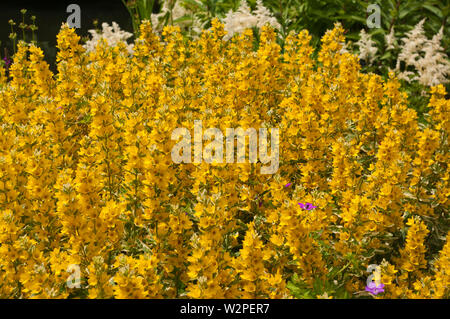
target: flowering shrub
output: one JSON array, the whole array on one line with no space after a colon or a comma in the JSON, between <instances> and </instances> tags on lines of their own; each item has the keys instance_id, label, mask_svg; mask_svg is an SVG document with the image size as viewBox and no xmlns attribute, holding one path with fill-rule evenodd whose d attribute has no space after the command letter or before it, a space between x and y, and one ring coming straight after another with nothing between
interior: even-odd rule
<instances>
[{"instance_id":1,"label":"flowering shrub","mask_svg":"<svg viewBox=\"0 0 450 319\"><path fill-rule=\"evenodd\" d=\"M317 61L310 56L314 50L307 31L289 35L282 53L273 29L263 26L258 49L254 51L251 29L224 42L225 28L214 19L212 31L204 31L198 40L184 41L177 27L165 27L161 39L152 32L150 23L143 23L131 57L124 42L111 47L103 40L88 54L74 30L64 26L58 36L58 73L53 77L39 48L21 43L10 69L11 82L0 78L0 297L5 298L233 298L348 297L365 289L368 264L380 264L383 290L376 298L448 298L450 277L449 204L449 103L443 85L432 88L428 126L418 125L416 112L406 106L407 97L392 74L386 82L378 75L361 73L358 57L341 50L345 40L340 25L324 35ZM276 175L260 175L260 163L172 163L172 131L178 127L193 128L194 120L201 120L205 127L229 128L278 127L280 132L280 165ZM72 288L67 284L74 264L80 268L81 285Z\"/></svg>"}]
</instances>

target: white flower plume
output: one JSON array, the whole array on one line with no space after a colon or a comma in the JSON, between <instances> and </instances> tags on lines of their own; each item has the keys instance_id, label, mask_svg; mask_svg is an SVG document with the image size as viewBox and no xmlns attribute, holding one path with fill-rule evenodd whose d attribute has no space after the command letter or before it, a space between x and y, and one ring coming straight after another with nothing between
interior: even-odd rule
<instances>
[{"instance_id":1,"label":"white flower plume","mask_svg":"<svg viewBox=\"0 0 450 319\"><path fill-rule=\"evenodd\" d=\"M370 35L363 29L360 32L360 38L356 43L356 45L358 45L360 53L359 56L360 59L369 61L369 63L372 63L375 57L375 55L378 49L375 45L375 43L372 39Z\"/></svg>"},{"instance_id":2,"label":"white flower plume","mask_svg":"<svg viewBox=\"0 0 450 319\"><path fill-rule=\"evenodd\" d=\"M279 30L281 27L277 20L267 8L263 4L261 0L257 0L257 5L256 9L252 13L250 8L245 0L242 0L239 7L237 11L234 12L230 10L226 15L226 16L223 20L224 25L224 29L227 33L224 38L225 41L233 37L234 34L240 34L245 30L249 28L255 27L260 28L269 23L275 29Z\"/></svg>"},{"instance_id":3,"label":"white flower plume","mask_svg":"<svg viewBox=\"0 0 450 319\"><path fill-rule=\"evenodd\" d=\"M121 30L119 26L116 22L112 22L112 26L105 22L102 25L102 30L100 33L92 29L87 31L92 34L92 39L87 41L84 46L88 52L94 51L97 45L101 39L105 39L109 46L115 46L120 42L124 42L127 47L127 51L131 54L133 54L133 50L134 44L127 44L127 39L133 36L133 34L125 31Z\"/></svg>"},{"instance_id":4,"label":"white flower plume","mask_svg":"<svg viewBox=\"0 0 450 319\"><path fill-rule=\"evenodd\" d=\"M433 86L449 82L448 78L450 74L450 61L447 55L441 45L443 34L443 27L430 41L425 35L423 28L424 18L410 31L401 40L403 44L397 61L396 70L399 74L399 78L405 79L408 82L416 80L423 85L428 86ZM404 61L405 68L412 67L415 69L418 75L413 72L406 70L400 72L400 63Z\"/></svg>"}]
</instances>

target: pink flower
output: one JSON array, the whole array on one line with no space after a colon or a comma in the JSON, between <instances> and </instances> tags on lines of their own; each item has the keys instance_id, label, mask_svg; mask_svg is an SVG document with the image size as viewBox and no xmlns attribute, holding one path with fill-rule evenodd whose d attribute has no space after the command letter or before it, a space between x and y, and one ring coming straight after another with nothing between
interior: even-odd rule
<instances>
[{"instance_id":1,"label":"pink flower","mask_svg":"<svg viewBox=\"0 0 450 319\"><path fill-rule=\"evenodd\" d=\"M298 203L302 209L307 210L308 210L308 211L313 209L318 207L316 206L315 206L310 203L302 204L304 203Z\"/></svg>"},{"instance_id":2,"label":"pink flower","mask_svg":"<svg viewBox=\"0 0 450 319\"><path fill-rule=\"evenodd\" d=\"M11 66L12 60L5 56L3 59L5 62L6 69L7 68L9 68L10 64Z\"/></svg>"},{"instance_id":3,"label":"pink flower","mask_svg":"<svg viewBox=\"0 0 450 319\"><path fill-rule=\"evenodd\" d=\"M369 292L374 295L378 295L376 294L380 293L384 292L384 284L381 284L377 286L375 282L370 282L365 288L365 290Z\"/></svg>"}]
</instances>

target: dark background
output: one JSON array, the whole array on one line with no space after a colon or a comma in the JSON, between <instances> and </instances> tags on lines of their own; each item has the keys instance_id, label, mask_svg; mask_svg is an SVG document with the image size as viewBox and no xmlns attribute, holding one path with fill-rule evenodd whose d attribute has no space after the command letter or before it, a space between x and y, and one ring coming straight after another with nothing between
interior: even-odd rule
<instances>
[{"instance_id":1,"label":"dark background","mask_svg":"<svg viewBox=\"0 0 450 319\"><path fill-rule=\"evenodd\" d=\"M66 12L68 4L79 4L81 11L81 28L76 30L77 34L81 36L89 36L88 29L94 29L93 21L98 19L98 28L101 28L101 23L106 22L110 25L114 21L118 23L121 29L129 32L133 32L131 18L126 8L121 0L56 0L52 1L38 0L0 0L0 52L1 58L5 58L5 48L10 58L13 53L13 43L9 36L11 32L11 27L8 22L11 18L17 23L14 27L17 34L16 42L22 38L22 29L19 28L19 24L22 20L21 9L27 9L25 20L25 24L31 24L31 15L36 16L35 25L39 28L35 33L37 36L38 45L44 52L46 61L50 64L52 71L56 71L55 62L57 49L55 48L56 44L56 36L60 29L62 23L65 22L71 13ZM31 31L27 31L27 33L31 40ZM134 39L130 37L129 42Z\"/></svg>"}]
</instances>

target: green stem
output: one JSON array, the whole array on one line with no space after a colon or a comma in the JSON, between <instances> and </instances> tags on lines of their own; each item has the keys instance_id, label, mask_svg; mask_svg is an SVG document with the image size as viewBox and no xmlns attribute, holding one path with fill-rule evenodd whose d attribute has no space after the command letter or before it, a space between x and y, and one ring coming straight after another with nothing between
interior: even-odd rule
<instances>
[{"instance_id":1,"label":"green stem","mask_svg":"<svg viewBox=\"0 0 450 319\"><path fill-rule=\"evenodd\" d=\"M15 38L11 39L13 40L13 49L15 55L16 52L16 42ZM11 24L11 34L15 33L14 32L13 26Z\"/></svg>"},{"instance_id":2,"label":"green stem","mask_svg":"<svg viewBox=\"0 0 450 319\"><path fill-rule=\"evenodd\" d=\"M25 19L25 15L23 13L22 16L22 29L23 41L25 41L25 21L24 23Z\"/></svg>"}]
</instances>

